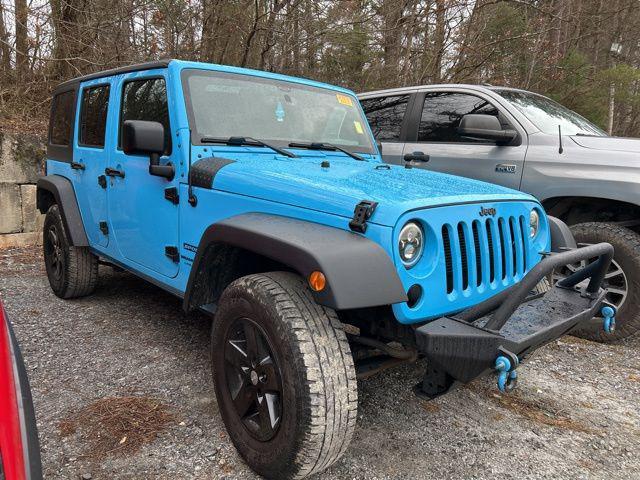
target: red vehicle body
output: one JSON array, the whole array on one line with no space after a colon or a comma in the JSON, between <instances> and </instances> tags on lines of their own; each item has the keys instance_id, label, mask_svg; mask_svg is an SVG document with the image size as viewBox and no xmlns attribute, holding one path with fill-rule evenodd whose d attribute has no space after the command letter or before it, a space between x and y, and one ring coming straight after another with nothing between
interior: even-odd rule
<instances>
[{"instance_id":1,"label":"red vehicle body","mask_svg":"<svg viewBox=\"0 0 640 480\"><path fill-rule=\"evenodd\" d=\"M0 302L0 480L36 480L42 478L39 445L34 412L29 384L21 354L18 345L3 307Z\"/></svg>"}]
</instances>

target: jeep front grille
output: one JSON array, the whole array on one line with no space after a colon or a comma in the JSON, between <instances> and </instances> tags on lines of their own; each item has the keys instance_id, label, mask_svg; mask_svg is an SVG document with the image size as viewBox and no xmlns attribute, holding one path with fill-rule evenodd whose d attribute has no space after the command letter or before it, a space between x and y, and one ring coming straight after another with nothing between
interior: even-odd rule
<instances>
[{"instance_id":1,"label":"jeep front grille","mask_svg":"<svg viewBox=\"0 0 640 480\"><path fill-rule=\"evenodd\" d=\"M478 289L484 285L498 281L512 283L522 277L526 271L527 260L526 253L528 246L528 232L524 216L510 216L471 221L471 225L463 221L454 224L444 223L441 233L443 243L447 294L470 289Z\"/></svg>"}]
</instances>

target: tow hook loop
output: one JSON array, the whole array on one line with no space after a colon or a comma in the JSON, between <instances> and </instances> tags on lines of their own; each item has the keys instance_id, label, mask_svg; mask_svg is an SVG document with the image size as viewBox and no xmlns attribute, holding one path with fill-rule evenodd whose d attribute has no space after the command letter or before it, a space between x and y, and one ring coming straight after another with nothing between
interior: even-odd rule
<instances>
[{"instance_id":1,"label":"tow hook loop","mask_svg":"<svg viewBox=\"0 0 640 480\"><path fill-rule=\"evenodd\" d=\"M612 334L615 330L615 323L616 325L615 316L615 309L610 306L604 306L601 310L603 317L603 327L604 331L608 334Z\"/></svg>"},{"instance_id":2,"label":"tow hook loop","mask_svg":"<svg viewBox=\"0 0 640 480\"><path fill-rule=\"evenodd\" d=\"M499 356L495 362L495 368L498 373L497 386L501 393L512 391L516 387L518 375L515 369L517 364L512 367L511 362L506 356Z\"/></svg>"}]
</instances>

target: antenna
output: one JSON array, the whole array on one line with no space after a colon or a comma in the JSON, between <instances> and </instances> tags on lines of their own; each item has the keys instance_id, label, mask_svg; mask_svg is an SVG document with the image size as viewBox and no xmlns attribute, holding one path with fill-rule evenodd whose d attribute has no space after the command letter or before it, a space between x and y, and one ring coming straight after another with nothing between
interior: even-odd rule
<instances>
[{"instance_id":1,"label":"antenna","mask_svg":"<svg viewBox=\"0 0 640 480\"><path fill-rule=\"evenodd\" d=\"M193 194L192 185L192 173L191 169L192 149L192 131L193 130L189 129L189 134L188 157L188 165L189 169L188 176L188 203L194 208L197 204L197 197Z\"/></svg>"},{"instance_id":2,"label":"antenna","mask_svg":"<svg viewBox=\"0 0 640 480\"><path fill-rule=\"evenodd\" d=\"M563 152L562 135L561 126L559 123L558 128L559 142L559 146L558 153L560 154L564 153Z\"/></svg>"}]
</instances>

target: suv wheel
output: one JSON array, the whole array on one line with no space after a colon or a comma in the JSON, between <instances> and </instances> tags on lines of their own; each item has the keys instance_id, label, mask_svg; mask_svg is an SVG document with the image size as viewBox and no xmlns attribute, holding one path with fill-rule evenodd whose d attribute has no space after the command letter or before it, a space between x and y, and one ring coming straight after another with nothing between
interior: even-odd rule
<instances>
[{"instance_id":1,"label":"suv wheel","mask_svg":"<svg viewBox=\"0 0 640 480\"><path fill-rule=\"evenodd\" d=\"M43 245L45 265L48 279L53 292L59 297L65 299L74 298L89 295L95 290L98 276L98 258L91 253L87 247L77 247L71 246L67 237L58 205L53 204L48 210L45 218L43 232Z\"/></svg>"},{"instance_id":2,"label":"suv wheel","mask_svg":"<svg viewBox=\"0 0 640 480\"><path fill-rule=\"evenodd\" d=\"M607 343L623 339L632 335L640 329L640 235L627 228L619 226L615 224L591 222L574 225L571 229L577 243L592 244L603 242L607 242L613 245L615 251L613 261L605 277L604 284L609 290L606 300L617 307L616 322L616 328L613 334L606 334L602 328L602 318L597 318L587 327L572 333L582 338Z\"/></svg>"},{"instance_id":3,"label":"suv wheel","mask_svg":"<svg viewBox=\"0 0 640 480\"><path fill-rule=\"evenodd\" d=\"M212 358L216 396L221 414L231 439L242 457L253 470L268 478L302 478L327 468L343 455L352 437L357 417L357 388L355 370L348 342L336 313L315 303L304 281L296 275L282 271L241 277L226 288L219 302L212 331Z\"/></svg>"}]
</instances>

